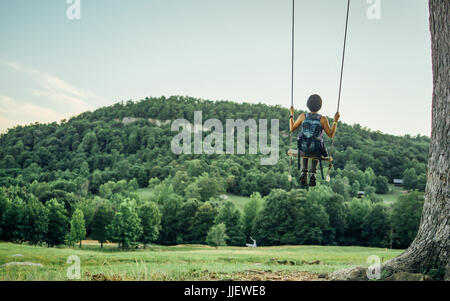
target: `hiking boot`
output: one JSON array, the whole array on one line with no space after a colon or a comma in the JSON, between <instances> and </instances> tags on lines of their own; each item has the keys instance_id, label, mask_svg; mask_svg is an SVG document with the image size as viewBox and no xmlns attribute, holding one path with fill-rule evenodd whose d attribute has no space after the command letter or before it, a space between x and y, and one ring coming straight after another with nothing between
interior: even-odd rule
<instances>
[{"instance_id":1,"label":"hiking boot","mask_svg":"<svg viewBox=\"0 0 450 301\"><path fill-rule=\"evenodd\" d=\"M307 173L302 173L300 177L300 185L304 187L306 187L308 185L307 182Z\"/></svg>"},{"instance_id":2,"label":"hiking boot","mask_svg":"<svg viewBox=\"0 0 450 301\"><path fill-rule=\"evenodd\" d=\"M313 187L316 186L316 178L315 174L312 174L310 177L310 179L309 186Z\"/></svg>"}]
</instances>

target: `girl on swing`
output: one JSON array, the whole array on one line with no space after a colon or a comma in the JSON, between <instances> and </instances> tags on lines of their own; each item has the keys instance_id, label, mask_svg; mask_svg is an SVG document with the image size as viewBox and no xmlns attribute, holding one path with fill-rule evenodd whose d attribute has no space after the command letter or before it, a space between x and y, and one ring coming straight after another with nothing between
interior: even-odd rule
<instances>
[{"instance_id":1,"label":"girl on swing","mask_svg":"<svg viewBox=\"0 0 450 301\"><path fill-rule=\"evenodd\" d=\"M300 179L300 184L303 186L308 186L307 178L309 159L305 157L319 158L320 156L327 157L328 155L323 142L323 130L332 139L335 135L338 121L340 117L339 111L334 115L334 122L331 129L327 118L317 113L322 108L322 98L318 95L311 95L307 102L307 106L310 111L309 113L302 113L294 123L294 108L290 107L290 131L293 132L302 125L302 132L298 139L299 139L299 145L300 155L302 157L302 167ZM318 160L313 159L309 170L310 176L309 186L316 186L316 173L318 162Z\"/></svg>"}]
</instances>

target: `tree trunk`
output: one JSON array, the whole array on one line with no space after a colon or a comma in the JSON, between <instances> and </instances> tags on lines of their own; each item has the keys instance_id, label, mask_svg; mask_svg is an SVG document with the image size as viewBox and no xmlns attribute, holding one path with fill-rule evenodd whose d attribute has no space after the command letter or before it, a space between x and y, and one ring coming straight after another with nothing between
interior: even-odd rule
<instances>
[{"instance_id":1,"label":"tree trunk","mask_svg":"<svg viewBox=\"0 0 450 301\"><path fill-rule=\"evenodd\" d=\"M80 250L82 247L82 242L81 239L79 244Z\"/></svg>"},{"instance_id":2,"label":"tree trunk","mask_svg":"<svg viewBox=\"0 0 450 301\"><path fill-rule=\"evenodd\" d=\"M449 94L450 86L449 72L450 68L449 59L450 42L449 19L450 0L429 0L430 16L430 26L432 43L433 82L434 86L432 104L432 128L427 177L427 184L425 194L425 200L420 225L417 236L409 248L399 256L385 263L382 269L390 274L400 271L404 271L425 273L433 268L445 273L444 280L450 280L449 262L450 252L450 224L449 220L450 212L449 181L450 151L449 147L450 131L450 98Z\"/></svg>"}]
</instances>

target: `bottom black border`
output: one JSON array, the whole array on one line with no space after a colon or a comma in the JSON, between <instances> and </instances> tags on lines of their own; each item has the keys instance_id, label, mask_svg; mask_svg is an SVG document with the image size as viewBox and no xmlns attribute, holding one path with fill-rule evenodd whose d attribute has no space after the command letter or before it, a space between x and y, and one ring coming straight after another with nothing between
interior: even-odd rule
<instances>
[{"instance_id":1,"label":"bottom black border","mask_svg":"<svg viewBox=\"0 0 450 301\"><path fill-rule=\"evenodd\" d=\"M74 298L95 294L104 297L114 297L124 294L136 299L136 294L142 295L143 300L163 300L167 298L174 298L174 300L186 299L223 300L242 300L247 299L264 300L272 300L284 296L294 296L296 300L308 299L312 296L317 297L330 296L334 298L338 295L361 298L366 296L383 298L388 296L392 296L393 292L400 293L403 297L404 293L413 294L432 289L435 294L437 289L444 289L448 292L450 287L448 282L384 282L380 281L360 282L249 282L233 281L165 282L75 282L0 282L0 290L3 294L6 290L15 295L28 295L35 298L39 295L43 297L57 297L59 301L64 296L73 295ZM206 288L213 288L218 293L214 296L209 294L213 291ZM207 295L196 295L201 292Z\"/></svg>"}]
</instances>

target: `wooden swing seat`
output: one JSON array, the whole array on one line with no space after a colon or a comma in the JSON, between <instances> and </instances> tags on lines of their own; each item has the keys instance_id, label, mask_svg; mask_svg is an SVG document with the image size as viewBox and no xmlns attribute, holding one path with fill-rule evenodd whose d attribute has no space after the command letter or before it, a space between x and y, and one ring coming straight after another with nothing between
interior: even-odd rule
<instances>
[{"instance_id":1,"label":"wooden swing seat","mask_svg":"<svg viewBox=\"0 0 450 301\"><path fill-rule=\"evenodd\" d=\"M296 149L290 149L287 154L291 157L298 157L298 150ZM321 159L317 157L305 156L301 156L301 158L316 160L320 160ZM321 160L324 161L332 162L333 160L334 159L330 156L328 157L322 157Z\"/></svg>"}]
</instances>

